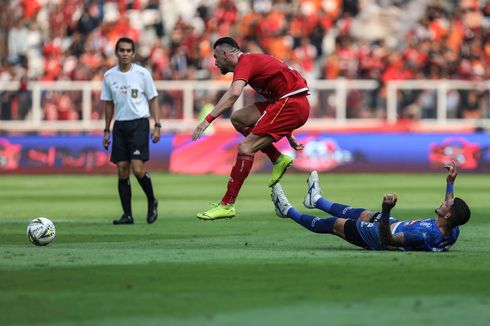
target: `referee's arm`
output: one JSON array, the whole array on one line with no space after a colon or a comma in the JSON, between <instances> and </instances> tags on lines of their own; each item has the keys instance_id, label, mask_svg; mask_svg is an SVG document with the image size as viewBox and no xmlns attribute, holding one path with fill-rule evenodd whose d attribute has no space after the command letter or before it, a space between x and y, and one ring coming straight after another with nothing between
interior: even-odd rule
<instances>
[{"instance_id":1,"label":"referee's arm","mask_svg":"<svg viewBox=\"0 0 490 326\"><path fill-rule=\"evenodd\" d=\"M149 103L151 114L155 124L153 129L152 138L153 143L157 143L160 139L161 124L160 123L160 111L158 103L158 96L156 96L149 100Z\"/></svg>"},{"instance_id":2,"label":"referee's arm","mask_svg":"<svg viewBox=\"0 0 490 326\"><path fill-rule=\"evenodd\" d=\"M103 145L106 150L109 148L110 138L110 126L114 113L114 103L111 101L104 101L105 121L105 127L104 132Z\"/></svg>"}]
</instances>

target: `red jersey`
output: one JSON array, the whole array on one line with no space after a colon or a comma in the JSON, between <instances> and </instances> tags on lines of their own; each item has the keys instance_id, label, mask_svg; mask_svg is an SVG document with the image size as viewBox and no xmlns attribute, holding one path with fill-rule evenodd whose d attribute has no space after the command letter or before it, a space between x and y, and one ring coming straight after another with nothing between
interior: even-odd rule
<instances>
[{"instance_id":1,"label":"red jersey","mask_svg":"<svg viewBox=\"0 0 490 326\"><path fill-rule=\"evenodd\" d=\"M240 55L239 59L234 71L233 81L238 80L244 80L258 93L268 100L275 100L287 97L296 94L308 91L307 81L296 71L281 61L269 55L263 54L248 53Z\"/></svg>"}]
</instances>

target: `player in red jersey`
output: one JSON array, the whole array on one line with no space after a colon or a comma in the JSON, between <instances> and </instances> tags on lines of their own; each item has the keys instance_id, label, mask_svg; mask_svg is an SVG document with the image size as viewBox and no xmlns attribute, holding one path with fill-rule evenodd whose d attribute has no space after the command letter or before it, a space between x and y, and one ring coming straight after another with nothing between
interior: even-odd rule
<instances>
[{"instance_id":1,"label":"player in red jersey","mask_svg":"<svg viewBox=\"0 0 490 326\"><path fill-rule=\"evenodd\" d=\"M218 102L216 106L196 128L193 134L193 140L197 140L203 133L212 121L231 108L248 84L258 93L264 97L266 101L252 104L232 113L231 121L236 130L245 136L238 146L238 152L236 161L231 171L226 193L220 202L207 211L197 214L198 219L211 220L222 218L230 218L236 215L234 204L243 183L251 170L255 153L262 150L273 162L273 169L272 178L269 183L270 188L277 183L293 161L291 157L281 154L273 144L283 137L287 137L292 148L299 150L303 148L292 135L292 131L305 124L309 115L310 107L307 97L309 93L306 81L298 72L279 60L269 55L263 54L243 53L235 40L229 37L225 37L218 40L213 44L215 63L223 75L229 72L234 72L232 84Z\"/></svg>"}]
</instances>

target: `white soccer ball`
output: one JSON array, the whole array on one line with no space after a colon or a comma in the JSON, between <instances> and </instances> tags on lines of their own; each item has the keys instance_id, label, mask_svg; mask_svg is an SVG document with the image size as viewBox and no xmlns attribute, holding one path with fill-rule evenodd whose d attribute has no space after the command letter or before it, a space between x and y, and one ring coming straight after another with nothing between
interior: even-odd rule
<instances>
[{"instance_id":1,"label":"white soccer ball","mask_svg":"<svg viewBox=\"0 0 490 326\"><path fill-rule=\"evenodd\" d=\"M30 222L27 228L27 235L30 242L37 246L44 246L50 243L55 237L56 230L54 225L52 221L47 218L43 217L37 217Z\"/></svg>"}]
</instances>

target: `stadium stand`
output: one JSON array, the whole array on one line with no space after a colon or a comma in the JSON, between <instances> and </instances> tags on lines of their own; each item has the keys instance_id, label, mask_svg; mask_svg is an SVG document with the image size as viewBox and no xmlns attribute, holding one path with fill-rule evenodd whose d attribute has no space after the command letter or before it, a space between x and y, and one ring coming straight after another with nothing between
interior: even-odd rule
<instances>
[{"instance_id":1,"label":"stadium stand","mask_svg":"<svg viewBox=\"0 0 490 326\"><path fill-rule=\"evenodd\" d=\"M0 120L23 120L28 114L33 95L26 90L30 81L101 81L104 71L115 64L113 53L114 42L123 35L137 40L138 60L152 71L155 80L224 80L214 65L211 43L220 36L230 35L236 38L245 50L267 52L283 60L312 80L375 80L378 86L371 91L351 90L347 93L345 117L349 119L387 118L386 107L389 97L388 83L392 81L416 80L435 81L448 79L475 83L475 87L448 88L445 100L445 117L459 119L489 119L490 39L490 1L464 0L414 0L408 1L386 0L225 0L203 1L136 0L132 1L69 0L63 1L39 0L0 1L0 82L20 81L17 91L0 91ZM437 87L418 89L397 90L397 114L399 119L434 119L437 115ZM74 104L81 102L82 93L77 91L59 92L54 90L43 93L42 112L44 120L78 120L83 115L82 108ZM313 106L312 118L331 118L339 115L330 90L319 91ZM181 117L183 113L173 108L181 100L181 90L165 90L160 99L164 118ZM100 119L102 110L97 100L98 93L93 93L91 119ZM199 110L198 99L194 105L195 117Z\"/></svg>"}]
</instances>

